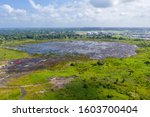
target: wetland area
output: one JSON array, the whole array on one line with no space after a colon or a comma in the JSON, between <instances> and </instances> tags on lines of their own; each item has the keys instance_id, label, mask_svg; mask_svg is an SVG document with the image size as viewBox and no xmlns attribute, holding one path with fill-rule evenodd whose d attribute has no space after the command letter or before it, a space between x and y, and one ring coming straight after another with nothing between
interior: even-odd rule
<instances>
[{"instance_id":1,"label":"wetland area","mask_svg":"<svg viewBox=\"0 0 150 117\"><path fill-rule=\"evenodd\" d=\"M58 42L51 42L36 44L31 44L23 45L15 48L18 50L27 52L31 54L48 54L53 53L62 55L69 54L73 54L84 55L89 57L92 59L100 59L108 57L114 57L118 58L129 57L136 54L135 49L136 51L137 47L136 45L131 45L123 43L115 42L103 42L85 41L68 41L60 42L56 41Z\"/></svg>"},{"instance_id":2,"label":"wetland area","mask_svg":"<svg viewBox=\"0 0 150 117\"><path fill-rule=\"evenodd\" d=\"M150 40L133 39L117 36L119 35L112 35L112 36L100 33L100 35L95 37L88 36L76 34L75 36L74 32L69 40L70 33L67 32L63 38L64 33L58 33L58 35L62 34L62 37L59 39L48 39L40 39L42 34L36 32L36 34L39 35L39 39L37 40L31 38L27 39L23 37L21 40L17 39L12 40L12 37L16 37L16 31L10 39L3 40L0 47L0 99L9 100L54 100L83 100L87 99L92 100L114 100L118 99L123 100L129 100L138 99L136 100L150 99ZM24 32L23 34L20 32L21 34L29 35ZM78 39L71 39L76 37ZM47 31L45 35L47 36ZM66 39L66 34L68 36ZM5 33L3 36L5 37Z\"/></svg>"}]
</instances>

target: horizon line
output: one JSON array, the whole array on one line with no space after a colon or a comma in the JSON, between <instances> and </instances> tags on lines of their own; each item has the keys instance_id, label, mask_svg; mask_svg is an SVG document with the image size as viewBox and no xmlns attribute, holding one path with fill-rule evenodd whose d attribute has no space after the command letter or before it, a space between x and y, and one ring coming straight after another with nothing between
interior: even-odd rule
<instances>
[{"instance_id":1,"label":"horizon line","mask_svg":"<svg viewBox=\"0 0 150 117\"><path fill-rule=\"evenodd\" d=\"M150 28L150 27L144 27L146 26L141 27L143 26L139 27L141 26L138 27L134 26L136 27L131 26L133 27L126 26L122 27L124 26L117 27L109 26L111 27L105 26L96 27L92 26L94 27L90 26L86 26L88 27L84 26L80 27L81 26L77 27L72 27L74 26L70 27L0 27L0 29L41 29L39 28L48 29L55 29L53 28L58 29L62 29L67 28L65 29L69 28L67 29L71 28L75 28L73 29L78 28Z\"/></svg>"}]
</instances>

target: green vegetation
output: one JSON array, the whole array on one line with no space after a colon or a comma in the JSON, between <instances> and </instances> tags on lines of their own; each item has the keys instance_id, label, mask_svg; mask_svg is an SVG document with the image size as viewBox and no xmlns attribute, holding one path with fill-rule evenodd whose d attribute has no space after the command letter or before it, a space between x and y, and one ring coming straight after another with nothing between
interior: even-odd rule
<instances>
[{"instance_id":1,"label":"green vegetation","mask_svg":"<svg viewBox=\"0 0 150 117\"><path fill-rule=\"evenodd\" d=\"M19 99L19 98L21 95L20 89L18 88L0 88L0 99L3 100L14 100Z\"/></svg>"},{"instance_id":2,"label":"green vegetation","mask_svg":"<svg viewBox=\"0 0 150 117\"><path fill-rule=\"evenodd\" d=\"M83 61L85 60L74 62L69 62L64 65L58 65L50 69L37 71L26 75L16 79L11 79L7 84L7 86L30 86L25 88L27 95L23 99L114 99L112 100L119 99L150 99L150 63L149 65L150 60L149 55L150 57L150 48L144 49L138 49L138 54L132 57L128 58L108 58L101 60L93 60ZM51 83L49 82L51 78L68 78L73 76L76 76L72 82L67 85L62 89L54 89Z\"/></svg>"},{"instance_id":3,"label":"green vegetation","mask_svg":"<svg viewBox=\"0 0 150 117\"><path fill-rule=\"evenodd\" d=\"M6 61L11 60L23 58L25 58L34 57L26 53L14 50L4 49L6 48L0 48L0 65L5 63Z\"/></svg>"},{"instance_id":4,"label":"green vegetation","mask_svg":"<svg viewBox=\"0 0 150 117\"><path fill-rule=\"evenodd\" d=\"M6 83L4 88L0 86L0 99L20 99L20 97L27 100L30 99L37 100L41 99L42 100L47 100L51 99L52 100L56 99L63 100L71 99L75 100L79 99L80 100L86 99L93 100L115 100L119 99L128 100L150 100L150 41L134 39L127 39L123 37L116 36L112 38L112 37L100 39L94 38L96 39L89 39L87 40L100 41L111 41L122 42L131 44L135 44L139 47L137 51L137 55L127 58L107 58L100 60L96 60L84 59L73 61L75 60L64 61L52 67L47 68L31 72L27 72L26 74L19 77L10 78ZM43 42L48 40L35 40L30 39L26 40L17 40L4 42L0 42L2 46L0 48L0 65L4 61L13 60L11 59L28 58L32 57L34 56L23 52L7 49L4 48L4 46L11 46L29 43ZM62 88L53 87L55 86L50 81L54 78L62 78L66 79L73 78L73 80ZM20 88L21 86L25 91L24 95ZM87 38L83 39L86 40Z\"/></svg>"},{"instance_id":5,"label":"green vegetation","mask_svg":"<svg viewBox=\"0 0 150 117\"><path fill-rule=\"evenodd\" d=\"M29 54L22 52L14 50L4 49L5 48L0 48L0 53L1 57L0 55L0 61L3 61L15 59L24 58L31 57Z\"/></svg>"},{"instance_id":6,"label":"green vegetation","mask_svg":"<svg viewBox=\"0 0 150 117\"><path fill-rule=\"evenodd\" d=\"M30 55L27 53L21 51L15 50L13 50L6 47L8 47L20 45L24 44L35 43L47 42L49 40L35 40L30 39L26 40L15 40L7 41L0 43L0 65L4 63L9 60L11 60L23 58L26 58L37 57L41 55Z\"/></svg>"}]
</instances>

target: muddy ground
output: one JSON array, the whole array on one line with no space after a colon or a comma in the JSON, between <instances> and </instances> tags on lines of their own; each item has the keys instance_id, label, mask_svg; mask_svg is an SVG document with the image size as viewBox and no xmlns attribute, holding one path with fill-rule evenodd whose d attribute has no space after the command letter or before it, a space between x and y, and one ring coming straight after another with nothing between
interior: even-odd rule
<instances>
[{"instance_id":1,"label":"muddy ground","mask_svg":"<svg viewBox=\"0 0 150 117\"><path fill-rule=\"evenodd\" d=\"M31 73L33 71L41 69L48 68L52 67L60 63L63 63L67 61L82 59L80 58L75 58L70 56L68 57L64 56L58 57L48 57L30 58L25 58L14 60L8 61L5 65L1 65L0 68L0 88L4 88L8 89L19 88L21 93L21 95L19 99L24 99L26 92L24 88L29 86L6 86L5 84L12 78L18 78L24 75ZM72 78L50 78L49 83L53 85L54 87L52 88L62 88L67 84L72 81L74 77L70 77ZM42 84L37 84L40 85ZM30 85L29 87L31 87Z\"/></svg>"},{"instance_id":2,"label":"muddy ground","mask_svg":"<svg viewBox=\"0 0 150 117\"><path fill-rule=\"evenodd\" d=\"M47 57L31 58L25 58L14 60L9 61L4 65L0 66L0 86L4 86L5 82L6 82L11 78L17 78L21 76L29 73L33 71L41 69L50 68L58 64L64 64L65 62L79 60L84 59L88 59L84 57L64 56L58 56L56 57Z\"/></svg>"}]
</instances>

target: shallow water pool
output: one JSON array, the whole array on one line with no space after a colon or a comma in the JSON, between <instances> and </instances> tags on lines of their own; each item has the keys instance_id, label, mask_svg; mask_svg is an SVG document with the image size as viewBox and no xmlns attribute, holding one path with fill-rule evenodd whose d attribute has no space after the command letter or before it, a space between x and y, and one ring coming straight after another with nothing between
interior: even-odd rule
<instances>
[{"instance_id":1,"label":"shallow water pool","mask_svg":"<svg viewBox=\"0 0 150 117\"><path fill-rule=\"evenodd\" d=\"M135 49L136 51L137 47L136 45L131 45L123 43L115 42L103 42L85 41L65 41L63 42L50 42L35 44L30 44L19 46L16 49L18 50L27 52L31 54L48 54L52 53L57 54L73 54L84 55L89 57L93 59L101 59L107 57L114 57L118 58L129 57L136 54Z\"/></svg>"}]
</instances>

